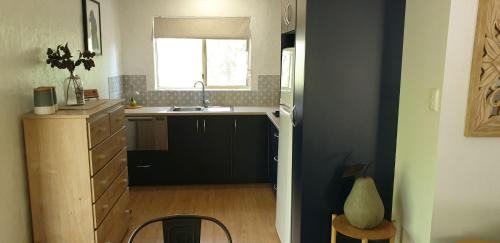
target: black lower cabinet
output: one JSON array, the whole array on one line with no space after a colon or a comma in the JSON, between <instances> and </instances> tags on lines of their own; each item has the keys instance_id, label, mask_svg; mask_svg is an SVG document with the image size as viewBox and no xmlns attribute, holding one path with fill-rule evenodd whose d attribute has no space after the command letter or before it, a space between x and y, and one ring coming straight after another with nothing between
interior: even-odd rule
<instances>
[{"instance_id":1,"label":"black lower cabinet","mask_svg":"<svg viewBox=\"0 0 500 243\"><path fill-rule=\"evenodd\" d=\"M128 151L128 161L129 183L130 186L155 185L160 185L166 183L166 178L162 174L164 164L164 160L168 157L168 153L164 151Z\"/></svg>"},{"instance_id":2,"label":"black lower cabinet","mask_svg":"<svg viewBox=\"0 0 500 243\"><path fill-rule=\"evenodd\" d=\"M269 145L268 152L269 150L268 162L270 170L269 177L269 182L273 184L276 190L277 178L278 154L279 130L275 127L275 125L270 122L269 123L269 127L268 140Z\"/></svg>"},{"instance_id":3,"label":"black lower cabinet","mask_svg":"<svg viewBox=\"0 0 500 243\"><path fill-rule=\"evenodd\" d=\"M270 174L271 168L269 159L268 142L268 121L266 116L219 116L206 115L202 116L168 116L168 151L128 151L130 185L167 185L200 184L251 183L260 183L272 181Z\"/></svg>"},{"instance_id":4,"label":"black lower cabinet","mask_svg":"<svg viewBox=\"0 0 500 243\"><path fill-rule=\"evenodd\" d=\"M201 153L200 166L196 169L198 170L203 183L228 183L231 179L231 167L232 145L232 141L233 119L226 117L221 117L208 116L200 118L200 123L202 124L201 141L201 148L199 152Z\"/></svg>"},{"instance_id":5,"label":"black lower cabinet","mask_svg":"<svg viewBox=\"0 0 500 243\"><path fill-rule=\"evenodd\" d=\"M169 156L164 161L164 169L162 172L165 177L171 177L166 181L175 184L204 183L203 172L200 168L203 166L201 149L202 139L201 135L203 127L198 117L188 116L167 117L168 125L168 150Z\"/></svg>"},{"instance_id":6,"label":"black lower cabinet","mask_svg":"<svg viewBox=\"0 0 500 243\"><path fill-rule=\"evenodd\" d=\"M257 183L268 182L270 170L268 160L268 118L263 116L239 116L234 118L235 123L234 142L233 154L232 173L233 182L238 183Z\"/></svg>"}]
</instances>

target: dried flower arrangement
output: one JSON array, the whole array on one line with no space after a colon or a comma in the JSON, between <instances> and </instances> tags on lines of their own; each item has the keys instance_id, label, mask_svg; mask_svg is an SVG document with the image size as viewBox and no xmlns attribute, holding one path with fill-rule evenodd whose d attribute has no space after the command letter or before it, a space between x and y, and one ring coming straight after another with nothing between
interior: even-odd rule
<instances>
[{"instance_id":1,"label":"dried flower arrangement","mask_svg":"<svg viewBox=\"0 0 500 243\"><path fill-rule=\"evenodd\" d=\"M73 77L75 68L83 63L85 69L90 71L95 65L93 59L96 53L87 51L81 52L80 51L79 58L75 61L72 60L73 57L67 43L64 45L58 45L54 50L48 47L47 53L47 57L48 57L46 61L52 68L56 67L59 69L67 69L70 73L71 77Z\"/></svg>"},{"instance_id":2,"label":"dried flower arrangement","mask_svg":"<svg viewBox=\"0 0 500 243\"><path fill-rule=\"evenodd\" d=\"M47 48L47 57L46 63L50 65L52 68L65 69L70 72L70 77L65 80L64 86L66 105L84 105L85 101L83 83L80 78L76 75L74 75L75 68L83 64L85 69L90 71L95 65L93 59L96 53L87 51L80 52L78 59L74 62L73 57L67 43L64 45L58 45L55 49Z\"/></svg>"}]
</instances>

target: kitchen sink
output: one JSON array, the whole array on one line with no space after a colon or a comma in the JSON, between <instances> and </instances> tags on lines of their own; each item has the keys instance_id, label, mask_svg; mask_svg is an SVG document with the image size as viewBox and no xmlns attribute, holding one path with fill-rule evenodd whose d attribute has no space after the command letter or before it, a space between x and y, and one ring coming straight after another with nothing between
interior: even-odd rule
<instances>
[{"instance_id":1,"label":"kitchen sink","mask_svg":"<svg viewBox=\"0 0 500 243\"><path fill-rule=\"evenodd\" d=\"M202 111L204 108L200 106L180 107L176 107L174 106L172 110L173 111L180 111L178 112L187 111Z\"/></svg>"},{"instance_id":2,"label":"kitchen sink","mask_svg":"<svg viewBox=\"0 0 500 243\"><path fill-rule=\"evenodd\" d=\"M230 107L214 106L210 106L206 108L199 106L184 106L178 107L174 106L172 109L172 111L177 112L191 112L195 111L206 112L228 112L232 111L232 108Z\"/></svg>"}]
</instances>

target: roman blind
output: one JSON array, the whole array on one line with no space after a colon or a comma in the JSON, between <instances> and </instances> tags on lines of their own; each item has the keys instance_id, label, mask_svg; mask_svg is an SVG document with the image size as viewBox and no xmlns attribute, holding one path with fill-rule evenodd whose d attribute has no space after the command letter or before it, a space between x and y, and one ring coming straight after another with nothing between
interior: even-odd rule
<instances>
[{"instance_id":1,"label":"roman blind","mask_svg":"<svg viewBox=\"0 0 500 243\"><path fill-rule=\"evenodd\" d=\"M208 39L250 39L250 18L246 17L212 17L190 18L176 18L154 17L154 38L185 38Z\"/></svg>"}]
</instances>

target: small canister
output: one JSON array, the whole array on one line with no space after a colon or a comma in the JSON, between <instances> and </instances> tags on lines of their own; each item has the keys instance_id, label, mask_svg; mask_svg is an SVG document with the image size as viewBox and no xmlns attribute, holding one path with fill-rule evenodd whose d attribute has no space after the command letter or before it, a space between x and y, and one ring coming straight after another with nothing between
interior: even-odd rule
<instances>
[{"instance_id":1,"label":"small canister","mask_svg":"<svg viewBox=\"0 0 500 243\"><path fill-rule=\"evenodd\" d=\"M40 88L48 88L52 89L53 99L55 111L56 111L60 110L58 108L58 102L57 98L56 87L54 86L44 86Z\"/></svg>"},{"instance_id":2,"label":"small canister","mask_svg":"<svg viewBox=\"0 0 500 243\"><path fill-rule=\"evenodd\" d=\"M47 115L55 113L53 89L49 87L39 87L34 89L34 113L38 115Z\"/></svg>"}]
</instances>

